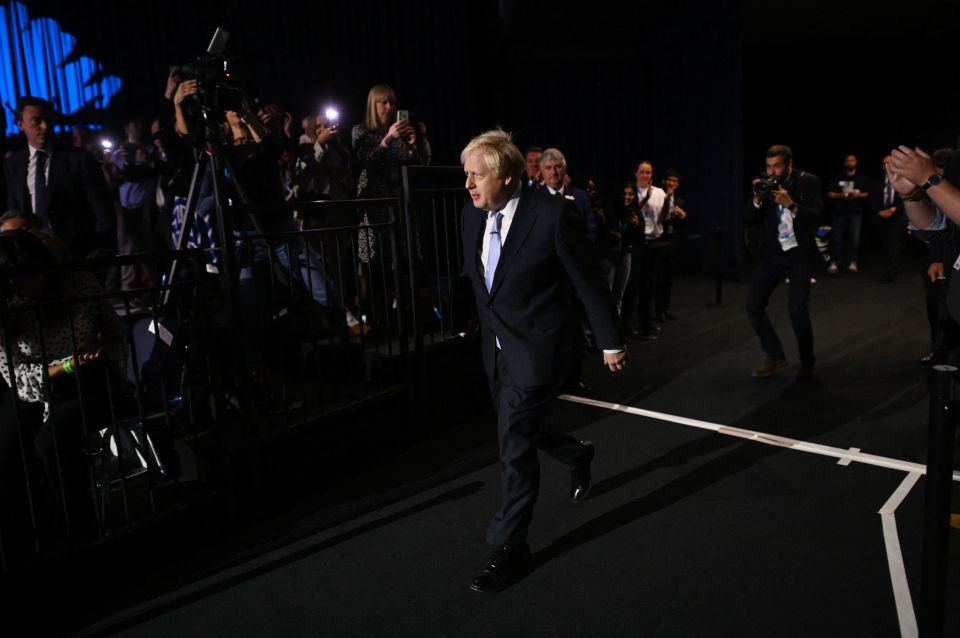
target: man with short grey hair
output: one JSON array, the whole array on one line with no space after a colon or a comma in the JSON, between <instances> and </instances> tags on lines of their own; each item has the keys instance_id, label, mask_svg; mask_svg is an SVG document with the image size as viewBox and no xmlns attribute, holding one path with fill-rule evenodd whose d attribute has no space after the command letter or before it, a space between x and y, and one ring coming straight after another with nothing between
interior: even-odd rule
<instances>
[{"instance_id":1,"label":"man with short grey hair","mask_svg":"<svg viewBox=\"0 0 960 638\"><path fill-rule=\"evenodd\" d=\"M542 183L538 190L558 197L562 197L573 202L579 211L586 227L586 235L592 244L595 244L597 237L597 223L591 207L589 198L585 192L575 187L564 184L564 178L567 173L567 162L563 153L555 148L549 148L544 151L540 161L540 172Z\"/></svg>"}]
</instances>

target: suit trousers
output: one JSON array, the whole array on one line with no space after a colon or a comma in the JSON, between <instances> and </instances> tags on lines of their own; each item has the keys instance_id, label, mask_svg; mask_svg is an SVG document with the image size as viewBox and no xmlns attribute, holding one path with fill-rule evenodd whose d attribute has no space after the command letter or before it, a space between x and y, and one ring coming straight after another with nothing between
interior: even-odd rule
<instances>
[{"instance_id":1,"label":"suit trousers","mask_svg":"<svg viewBox=\"0 0 960 638\"><path fill-rule=\"evenodd\" d=\"M501 502L501 506L489 525L486 539L489 544L496 546L507 544L525 544L539 489L540 475L538 448L559 461L571 466L586 458L587 448L575 437L561 433L550 427L545 420L546 409L557 393L560 383L530 387L519 386L512 383L506 359L497 350L495 369L490 376L491 393L497 416Z\"/></svg>"},{"instance_id":2,"label":"suit trousers","mask_svg":"<svg viewBox=\"0 0 960 638\"><path fill-rule=\"evenodd\" d=\"M858 261L860 240L863 218L862 213L839 213L834 216L832 230L833 236L832 240L834 261L839 267L847 266L852 263Z\"/></svg>"},{"instance_id":3,"label":"suit trousers","mask_svg":"<svg viewBox=\"0 0 960 638\"><path fill-rule=\"evenodd\" d=\"M656 247L645 242L635 245L621 308L621 318L625 328L648 334L652 331L653 284L656 276L657 258L660 253Z\"/></svg>"},{"instance_id":4,"label":"suit trousers","mask_svg":"<svg viewBox=\"0 0 960 638\"><path fill-rule=\"evenodd\" d=\"M768 358L775 359L786 359L783 346L766 312L770 297L782 279L789 278L788 309L793 330L797 340L800 358L802 365L811 367L815 364L813 331L809 314L809 307L812 269L809 264L797 255L791 255L786 258L758 258L752 277L746 307L746 312Z\"/></svg>"},{"instance_id":5,"label":"suit trousers","mask_svg":"<svg viewBox=\"0 0 960 638\"><path fill-rule=\"evenodd\" d=\"M876 217L878 235L887 278L891 279L897 274L897 260L899 255L901 240L905 234L905 223L900 214L887 219Z\"/></svg>"}]
</instances>

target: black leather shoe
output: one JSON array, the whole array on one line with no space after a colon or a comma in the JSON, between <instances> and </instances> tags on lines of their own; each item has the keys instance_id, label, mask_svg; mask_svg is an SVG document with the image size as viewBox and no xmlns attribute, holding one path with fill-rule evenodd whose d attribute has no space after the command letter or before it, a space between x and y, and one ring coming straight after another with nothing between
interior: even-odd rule
<instances>
[{"instance_id":1,"label":"black leather shoe","mask_svg":"<svg viewBox=\"0 0 960 638\"><path fill-rule=\"evenodd\" d=\"M470 585L470 589L484 593L493 593L501 591L520 580L529 570L531 555L528 544L518 545L502 545L493 553L484 569L479 572Z\"/></svg>"},{"instance_id":2,"label":"black leather shoe","mask_svg":"<svg viewBox=\"0 0 960 638\"><path fill-rule=\"evenodd\" d=\"M565 393L577 395L588 395L593 389L581 380L574 381L569 380L562 386L562 391Z\"/></svg>"},{"instance_id":3,"label":"black leather shoe","mask_svg":"<svg viewBox=\"0 0 960 638\"><path fill-rule=\"evenodd\" d=\"M570 501L577 503L585 500L592 486L591 464L595 454L595 447L591 442L587 441L582 442L586 449L586 456L580 461L570 467L571 475Z\"/></svg>"}]
</instances>

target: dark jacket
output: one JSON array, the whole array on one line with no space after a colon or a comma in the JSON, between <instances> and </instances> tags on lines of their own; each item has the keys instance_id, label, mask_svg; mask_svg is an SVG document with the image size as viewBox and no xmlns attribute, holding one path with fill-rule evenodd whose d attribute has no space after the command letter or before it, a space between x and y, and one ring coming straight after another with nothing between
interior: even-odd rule
<instances>
[{"instance_id":1,"label":"dark jacket","mask_svg":"<svg viewBox=\"0 0 960 638\"><path fill-rule=\"evenodd\" d=\"M115 214L106 182L96 159L87 151L54 149L50 157L47 192L48 196L46 215L50 222L51 228L64 242L73 257L85 257L98 248L111 249L116 247ZM29 156L29 148L24 148L13 153L6 161L4 168L7 187L7 209L22 211L32 210L29 204L30 196L26 181ZM41 217L42 211L32 211Z\"/></svg>"},{"instance_id":2,"label":"dark jacket","mask_svg":"<svg viewBox=\"0 0 960 638\"><path fill-rule=\"evenodd\" d=\"M881 177L875 181L869 193L868 201L870 212L876 214L888 207L885 207L883 202L884 198L885 180ZM893 205L896 209L895 214L886 221L897 220L906 227L905 217L905 207L901 196L895 189L893 192Z\"/></svg>"},{"instance_id":3,"label":"dark jacket","mask_svg":"<svg viewBox=\"0 0 960 638\"><path fill-rule=\"evenodd\" d=\"M504 243L490 293L485 287L481 259L486 213L467 202L462 213L464 260L462 273L473 285L480 324L483 359L488 375L493 375L498 337L514 386L538 386L552 384L561 380L572 363L574 338L580 328L573 310L574 294L581 300L600 349L619 349L625 344L616 311L592 247L585 238L582 221L575 206L569 200L524 190Z\"/></svg>"},{"instance_id":4,"label":"dark jacket","mask_svg":"<svg viewBox=\"0 0 960 638\"><path fill-rule=\"evenodd\" d=\"M755 256L768 259L800 259L807 260L812 264L820 261L815 236L822 220L823 202L819 177L793 168L782 184L799 207L793 221L794 230L799 246L784 253L778 240L779 216L779 207L772 198L761 200L760 208L754 207L752 195L747 205L746 222L748 247Z\"/></svg>"},{"instance_id":5,"label":"dark jacket","mask_svg":"<svg viewBox=\"0 0 960 638\"><path fill-rule=\"evenodd\" d=\"M593 212L589 197L585 191L572 186L567 186L563 188L563 197L575 204L578 211L584 222L586 235L591 242L596 242L598 232L596 219ZM546 184L541 184L536 190L549 196L558 197L551 194Z\"/></svg>"}]
</instances>

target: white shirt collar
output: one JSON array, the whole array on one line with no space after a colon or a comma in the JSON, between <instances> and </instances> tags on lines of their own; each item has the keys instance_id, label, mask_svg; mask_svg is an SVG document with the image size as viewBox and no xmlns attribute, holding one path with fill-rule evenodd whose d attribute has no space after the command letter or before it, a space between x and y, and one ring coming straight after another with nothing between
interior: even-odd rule
<instances>
[{"instance_id":1,"label":"white shirt collar","mask_svg":"<svg viewBox=\"0 0 960 638\"><path fill-rule=\"evenodd\" d=\"M501 212L508 219L512 220L518 206L522 188L517 188L511 197L511 199L505 204L503 208L498 211L487 211L487 218L489 219L495 216L496 212Z\"/></svg>"},{"instance_id":2,"label":"white shirt collar","mask_svg":"<svg viewBox=\"0 0 960 638\"><path fill-rule=\"evenodd\" d=\"M29 159L32 161L37 151L42 150L46 153L48 158L50 157L51 153L51 148L49 147L41 149L36 148L28 144L29 155Z\"/></svg>"}]
</instances>

